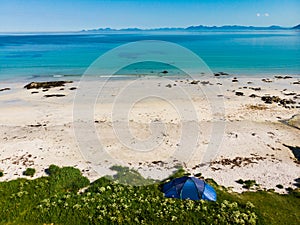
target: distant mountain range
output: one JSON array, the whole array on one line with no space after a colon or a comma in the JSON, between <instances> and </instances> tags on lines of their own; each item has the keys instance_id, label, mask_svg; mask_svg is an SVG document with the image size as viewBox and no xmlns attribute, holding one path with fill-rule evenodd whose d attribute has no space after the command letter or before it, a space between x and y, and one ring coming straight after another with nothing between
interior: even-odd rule
<instances>
[{"instance_id":1,"label":"distant mountain range","mask_svg":"<svg viewBox=\"0 0 300 225\"><path fill-rule=\"evenodd\" d=\"M300 24L296 25L298 26L293 27L293 29L300 29Z\"/></svg>"},{"instance_id":2,"label":"distant mountain range","mask_svg":"<svg viewBox=\"0 0 300 225\"><path fill-rule=\"evenodd\" d=\"M92 32L113 31L202 31L217 30L224 31L229 30L227 31L242 30L295 30L300 30L300 23L299 25L292 27L283 27L275 25L270 26L266 27L245 26L235 25L215 26L207 26L201 25L195 26L191 26L184 28L174 28L170 27L160 28L143 29L137 28L126 28L122 29L104 28L95 29L87 30L82 30L82 32Z\"/></svg>"}]
</instances>

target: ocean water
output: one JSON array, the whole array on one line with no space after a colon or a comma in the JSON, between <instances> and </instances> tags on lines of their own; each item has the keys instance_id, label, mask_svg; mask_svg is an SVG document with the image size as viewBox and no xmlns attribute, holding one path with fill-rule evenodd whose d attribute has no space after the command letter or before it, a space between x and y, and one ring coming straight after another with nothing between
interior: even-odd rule
<instances>
[{"instance_id":1,"label":"ocean water","mask_svg":"<svg viewBox=\"0 0 300 225\"><path fill-rule=\"evenodd\" d=\"M197 54L208 66L214 72L224 71L231 74L251 76L262 75L291 74L300 74L300 31L238 31L232 32L228 31L224 32L217 31L195 32L130 32L88 33L17 34L0 34L0 80L13 79L37 79L50 78L64 76L78 76L82 75L92 62L107 51L124 44L136 41L145 40L161 40L175 43L187 48ZM166 70L171 71L167 74L172 74L172 68L164 64L151 62L137 64L124 68L119 74L128 74L159 75L161 71ZM127 57L133 57L129 53Z\"/></svg>"}]
</instances>

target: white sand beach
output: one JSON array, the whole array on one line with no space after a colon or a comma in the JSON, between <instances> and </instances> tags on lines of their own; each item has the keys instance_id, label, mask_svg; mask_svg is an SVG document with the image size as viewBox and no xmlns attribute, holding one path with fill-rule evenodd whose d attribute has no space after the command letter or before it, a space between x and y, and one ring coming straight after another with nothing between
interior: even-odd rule
<instances>
[{"instance_id":1,"label":"white sand beach","mask_svg":"<svg viewBox=\"0 0 300 225\"><path fill-rule=\"evenodd\" d=\"M212 178L218 183L239 192L245 190L235 180L254 180L263 188L273 188L282 194L286 190L275 187L280 184L286 187L294 187L295 180L300 176L300 165L290 148L300 146L300 129L280 122L300 113L299 75L284 79L273 77L263 81L263 77L259 78L223 76L221 77L200 79L199 83L184 79L143 78L136 80L114 80L106 83L102 80L75 81L64 86L45 89L25 89L26 82L12 82L0 83L0 88L11 88L0 92L0 168L4 173L0 181L23 177L22 172L30 166L38 171L34 177L46 175L44 171L51 163L61 166L73 166L82 170L83 174L92 180L104 175L111 163L105 158L95 158L97 165L89 159L89 151L98 152L90 148L101 145L104 152L112 159L124 166L135 168L143 175L162 180L174 169L170 169L179 162L192 174L201 173L206 178ZM261 96L277 96L288 101L277 102L273 99L271 105L261 100ZM102 174L93 170L97 167L107 168ZM195 133L191 126L197 124L199 132ZM79 108L83 113L91 112L92 117L86 114L80 115ZM90 136L89 129L96 131L95 135ZM151 122L154 127L152 132L149 127ZM199 135L195 143L193 135ZM210 158L207 151L212 151ZM160 133L156 138L156 130ZM178 148L182 151L175 153ZM97 99L93 99L95 92ZM44 96L53 94L57 96ZM160 125L164 126L162 132Z\"/></svg>"}]
</instances>

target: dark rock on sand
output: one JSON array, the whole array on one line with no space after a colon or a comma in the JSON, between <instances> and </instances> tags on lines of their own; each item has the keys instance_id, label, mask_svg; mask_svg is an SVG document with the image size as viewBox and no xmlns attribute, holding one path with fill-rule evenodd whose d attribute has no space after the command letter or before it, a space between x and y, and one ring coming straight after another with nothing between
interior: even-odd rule
<instances>
[{"instance_id":1,"label":"dark rock on sand","mask_svg":"<svg viewBox=\"0 0 300 225\"><path fill-rule=\"evenodd\" d=\"M158 160L159 161L152 161L152 164L156 165L159 164L162 166L162 165L167 164L162 161Z\"/></svg>"},{"instance_id":2,"label":"dark rock on sand","mask_svg":"<svg viewBox=\"0 0 300 225\"><path fill-rule=\"evenodd\" d=\"M288 76L283 76L285 77L281 76L273 76L277 79L290 79L294 77Z\"/></svg>"},{"instance_id":3,"label":"dark rock on sand","mask_svg":"<svg viewBox=\"0 0 300 225\"><path fill-rule=\"evenodd\" d=\"M235 76L232 81L233 82L238 82L238 80Z\"/></svg>"},{"instance_id":4,"label":"dark rock on sand","mask_svg":"<svg viewBox=\"0 0 300 225\"><path fill-rule=\"evenodd\" d=\"M74 87L72 87L68 90L76 90L78 88Z\"/></svg>"},{"instance_id":5,"label":"dark rock on sand","mask_svg":"<svg viewBox=\"0 0 300 225\"><path fill-rule=\"evenodd\" d=\"M37 127L46 126L46 124L38 124L40 123L36 124L28 125L30 127Z\"/></svg>"},{"instance_id":6,"label":"dark rock on sand","mask_svg":"<svg viewBox=\"0 0 300 225\"><path fill-rule=\"evenodd\" d=\"M262 81L268 83L272 82L273 81L267 78L263 78Z\"/></svg>"},{"instance_id":7,"label":"dark rock on sand","mask_svg":"<svg viewBox=\"0 0 300 225\"><path fill-rule=\"evenodd\" d=\"M242 92L235 92L235 95L240 96L244 96L244 93Z\"/></svg>"},{"instance_id":8,"label":"dark rock on sand","mask_svg":"<svg viewBox=\"0 0 300 225\"><path fill-rule=\"evenodd\" d=\"M12 90L9 88L2 88L1 90L0 88L0 92L3 91Z\"/></svg>"},{"instance_id":9,"label":"dark rock on sand","mask_svg":"<svg viewBox=\"0 0 300 225\"><path fill-rule=\"evenodd\" d=\"M224 76L230 75L229 74L224 72L220 72L218 73Z\"/></svg>"},{"instance_id":10,"label":"dark rock on sand","mask_svg":"<svg viewBox=\"0 0 300 225\"><path fill-rule=\"evenodd\" d=\"M283 77L281 76L273 76L277 79L283 79Z\"/></svg>"},{"instance_id":11,"label":"dark rock on sand","mask_svg":"<svg viewBox=\"0 0 300 225\"><path fill-rule=\"evenodd\" d=\"M282 93L287 96L293 95L296 95L296 93L292 92L288 93Z\"/></svg>"},{"instance_id":12,"label":"dark rock on sand","mask_svg":"<svg viewBox=\"0 0 300 225\"><path fill-rule=\"evenodd\" d=\"M300 97L300 95L297 95L293 96L293 99L299 99Z\"/></svg>"},{"instance_id":13,"label":"dark rock on sand","mask_svg":"<svg viewBox=\"0 0 300 225\"><path fill-rule=\"evenodd\" d=\"M263 101L267 104L278 103L282 106L286 108L291 108L286 106L289 104L295 104L296 102L291 99L281 99L280 97L276 96L262 96L261 99Z\"/></svg>"},{"instance_id":14,"label":"dark rock on sand","mask_svg":"<svg viewBox=\"0 0 300 225\"><path fill-rule=\"evenodd\" d=\"M47 82L32 82L24 86L24 88L29 89L33 89L46 88L59 87L63 86L67 83L72 83L72 81L51 81Z\"/></svg>"},{"instance_id":15,"label":"dark rock on sand","mask_svg":"<svg viewBox=\"0 0 300 225\"><path fill-rule=\"evenodd\" d=\"M252 94L248 97L254 98L259 97L259 96L255 94Z\"/></svg>"},{"instance_id":16,"label":"dark rock on sand","mask_svg":"<svg viewBox=\"0 0 300 225\"><path fill-rule=\"evenodd\" d=\"M217 164L224 166L230 166L232 170L235 167L242 167L253 163L257 163L257 161L264 160L266 159L266 157L258 156L254 156L252 157L237 157L233 159L227 159L225 158L218 161L214 161L210 162L210 165L219 165Z\"/></svg>"},{"instance_id":17,"label":"dark rock on sand","mask_svg":"<svg viewBox=\"0 0 300 225\"><path fill-rule=\"evenodd\" d=\"M277 96L262 96L261 99L263 101L267 104L272 104L273 102L278 103L280 102L278 101L282 100Z\"/></svg>"},{"instance_id":18,"label":"dark rock on sand","mask_svg":"<svg viewBox=\"0 0 300 225\"><path fill-rule=\"evenodd\" d=\"M296 102L290 99L282 99L278 102L283 105L290 104L295 104Z\"/></svg>"},{"instance_id":19,"label":"dark rock on sand","mask_svg":"<svg viewBox=\"0 0 300 225\"><path fill-rule=\"evenodd\" d=\"M173 86L171 84L167 84L166 87L171 88Z\"/></svg>"},{"instance_id":20,"label":"dark rock on sand","mask_svg":"<svg viewBox=\"0 0 300 225\"><path fill-rule=\"evenodd\" d=\"M197 80L194 80L189 83L191 84L197 84L201 81Z\"/></svg>"},{"instance_id":21,"label":"dark rock on sand","mask_svg":"<svg viewBox=\"0 0 300 225\"><path fill-rule=\"evenodd\" d=\"M48 98L49 97L63 97L66 95L62 94L50 94L49 95L45 95L43 96Z\"/></svg>"},{"instance_id":22,"label":"dark rock on sand","mask_svg":"<svg viewBox=\"0 0 300 225\"><path fill-rule=\"evenodd\" d=\"M214 73L214 76L218 77L219 76L227 76L230 74L223 72L217 72L219 73Z\"/></svg>"},{"instance_id":23,"label":"dark rock on sand","mask_svg":"<svg viewBox=\"0 0 300 225\"><path fill-rule=\"evenodd\" d=\"M208 84L213 85L208 81L201 81L200 83L203 85L207 85Z\"/></svg>"},{"instance_id":24,"label":"dark rock on sand","mask_svg":"<svg viewBox=\"0 0 300 225\"><path fill-rule=\"evenodd\" d=\"M249 87L249 89L251 89L255 91L260 91L262 89L259 87Z\"/></svg>"},{"instance_id":25,"label":"dark rock on sand","mask_svg":"<svg viewBox=\"0 0 300 225\"><path fill-rule=\"evenodd\" d=\"M296 81L294 82L292 83L294 84L300 84L300 81Z\"/></svg>"}]
</instances>

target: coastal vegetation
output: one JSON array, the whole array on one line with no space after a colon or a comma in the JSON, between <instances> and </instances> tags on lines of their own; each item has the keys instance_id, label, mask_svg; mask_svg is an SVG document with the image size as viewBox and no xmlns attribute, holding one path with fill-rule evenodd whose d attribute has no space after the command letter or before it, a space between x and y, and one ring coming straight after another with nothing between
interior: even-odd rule
<instances>
[{"instance_id":1,"label":"coastal vegetation","mask_svg":"<svg viewBox=\"0 0 300 225\"><path fill-rule=\"evenodd\" d=\"M27 168L23 173L23 175L28 176L29 176L33 177L36 171L34 168Z\"/></svg>"},{"instance_id":2,"label":"coastal vegetation","mask_svg":"<svg viewBox=\"0 0 300 225\"><path fill-rule=\"evenodd\" d=\"M227 189L220 186L211 179L205 180L216 189L218 196L217 202L181 200L165 198L160 190L161 182L154 183L142 177L137 171L118 166L112 167L118 173L112 177L103 177L91 183L86 177L82 176L79 170L71 167L59 167L52 164L46 171L48 176L30 180L22 178L0 183L0 224L109 224L113 223L132 224L180 224L184 223L195 224L298 224L300 210L298 189L291 190L289 195L281 195L273 192L261 191L256 192L232 193ZM140 181L143 186L132 186L123 184L124 181L132 182L132 178L136 182ZM186 175L184 170L180 169L170 178Z\"/></svg>"},{"instance_id":3,"label":"coastal vegetation","mask_svg":"<svg viewBox=\"0 0 300 225\"><path fill-rule=\"evenodd\" d=\"M254 186L259 187L259 186L256 182L255 180L244 180L240 179L236 181L238 183L243 185L242 187L246 189L250 189Z\"/></svg>"}]
</instances>

